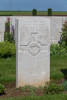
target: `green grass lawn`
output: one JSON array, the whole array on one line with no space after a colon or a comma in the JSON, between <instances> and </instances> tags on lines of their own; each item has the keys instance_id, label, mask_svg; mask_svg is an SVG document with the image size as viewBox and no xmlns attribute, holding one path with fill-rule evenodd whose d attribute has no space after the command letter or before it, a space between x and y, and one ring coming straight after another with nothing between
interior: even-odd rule
<instances>
[{"instance_id":1,"label":"green grass lawn","mask_svg":"<svg viewBox=\"0 0 67 100\"><path fill-rule=\"evenodd\" d=\"M57 94L59 95L49 95L39 96L35 96L27 97L29 96L25 97L21 97L11 98L2 99L2 97L0 100L67 100L67 95L61 94Z\"/></svg>"},{"instance_id":2,"label":"green grass lawn","mask_svg":"<svg viewBox=\"0 0 67 100\"><path fill-rule=\"evenodd\" d=\"M50 67L51 73L51 79L58 80L62 79L63 77L64 79L64 75L61 71L61 69L67 69L67 57L65 56L52 56L51 59L51 69Z\"/></svg>"},{"instance_id":3,"label":"green grass lawn","mask_svg":"<svg viewBox=\"0 0 67 100\"><path fill-rule=\"evenodd\" d=\"M13 58L1 59L0 57L0 83L11 82L16 80L16 61L15 57Z\"/></svg>"},{"instance_id":4,"label":"green grass lawn","mask_svg":"<svg viewBox=\"0 0 67 100\"><path fill-rule=\"evenodd\" d=\"M0 16L19 16L17 15L21 16L19 15L24 16L31 16L32 15L32 11L0 11ZM53 15L67 15L67 12L63 11L53 11ZM48 14L48 12L46 11L38 11L37 15L40 16L47 16Z\"/></svg>"},{"instance_id":5,"label":"green grass lawn","mask_svg":"<svg viewBox=\"0 0 67 100\"><path fill-rule=\"evenodd\" d=\"M7 82L15 82L16 80L16 60L14 56L13 58L1 59L0 57L0 83L4 83L3 84ZM65 56L51 56L51 80L60 80L64 78L64 76L62 72L61 73L61 69L67 69L67 57ZM59 94L55 95L46 95L39 97L33 96L35 97L30 96L32 97L23 97L9 98L3 99L2 97L0 100L42 100L40 99L45 100L67 100L67 95L65 94Z\"/></svg>"}]
</instances>

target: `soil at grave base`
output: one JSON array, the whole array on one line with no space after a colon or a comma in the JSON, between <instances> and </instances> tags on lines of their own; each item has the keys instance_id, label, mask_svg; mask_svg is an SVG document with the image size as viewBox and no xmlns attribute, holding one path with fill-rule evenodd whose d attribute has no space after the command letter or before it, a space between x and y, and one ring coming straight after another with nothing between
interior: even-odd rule
<instances>
[{"instance_id":1,"label":"soil at grave base","mask_svg":"<svg viewBox=\"0 0 67 100\"><path fill-rule=\"evenodd\" d=\"M11 97L24 96L22 97L27 96L31 96L31 93L29 89L28 89L24 91L20 88L18 89L16 89L16 85L15 82L11 82L13 83L6 83L5 86L5 94L1 95L0 94L0 98L4 98ZM43 96L45 93L44 89L41 89L37 88L36 90L35 88L34 94L37 96ZM57 82L55 83L60 84L64 82L64 79L57 81L54 80L53 82ZM67 91L64 91L65 94L67 94Z\"/></svg>"},{"instance_id":2,"label":"soil at grave base","mask_svg":"<svg viewBox=\"0 0 67 100\"><path fill-rule=\"evenodd\" d=\"M1 95L0 94L0 98L12 97L23 96L31 96L31 94L30 90L25 90L24 92L21 88L17 89L16 88L16 84L14 83L6 83L5 86L5 94ZM36 96L40 96L44 95L44 89L35 89L35 91L34 92Z\"/></svg>"}]
</instances>

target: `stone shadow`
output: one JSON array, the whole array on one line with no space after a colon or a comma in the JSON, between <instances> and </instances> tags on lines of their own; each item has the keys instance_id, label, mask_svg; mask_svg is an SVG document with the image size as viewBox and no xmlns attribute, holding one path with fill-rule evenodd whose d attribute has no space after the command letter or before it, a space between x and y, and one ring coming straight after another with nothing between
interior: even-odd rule
<instances>
[{"instance_id":1,"label":"stone shadow","mask_svg":"<svg viewBox=\"0 0 67 100\"><path fill-rule=\"evenodd\" d=\"M67 80L67 69L61 69L61 71L64 75L64 79Z\"/></svg>"}]
</instances>

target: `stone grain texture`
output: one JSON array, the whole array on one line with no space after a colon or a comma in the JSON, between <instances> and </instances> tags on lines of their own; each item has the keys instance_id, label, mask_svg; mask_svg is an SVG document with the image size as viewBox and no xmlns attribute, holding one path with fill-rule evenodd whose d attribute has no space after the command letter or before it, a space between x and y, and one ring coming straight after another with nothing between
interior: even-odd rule
<instances>
[{"instance_id":1,"label":"stone grain texture","mask_svg":"<svg viewBox=\"0 0 67 100\"><path fill-rule=\"evenodd\" d=\"M2 16L0 18L0 42L4 41L4 35L5 29L6 17Z\"/></svg>"}]
</instances>

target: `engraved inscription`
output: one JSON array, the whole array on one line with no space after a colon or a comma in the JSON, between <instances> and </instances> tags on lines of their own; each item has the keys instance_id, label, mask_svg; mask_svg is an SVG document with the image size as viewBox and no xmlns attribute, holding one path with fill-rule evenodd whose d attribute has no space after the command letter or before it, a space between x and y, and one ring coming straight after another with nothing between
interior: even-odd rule
<instances>
[{"instance_id":1,"label":"engraved inscription","mask_svg":"<svg viewBox=\"0 0 67 100\"><path fill-rule=\"evenodd\" d=\"M29 21L27 24L27 20L26 22L25 20L23 24L22 22L23 30L21 28L21 34L20 38L21 42L20 41L20 46L24 46L23 47L25 51L27 50L29 53L30 54L33 56L35 56L39 54L41 50L41 48L45 48L43 47L45 46L49 43L49 39L47 38L48 36L49 31L48 28L47 24L45 25L43 21L38 21L40 22L36 21ZM24 33L24 37L23 35ZM26 47L27 49L25 49Z\"/></svg>"},{"instance_id":2,"label":"engraved inscription","mask_svg":"<svg viewBox=\"0 0 67 100\"><path fill-rule=\"evenodd\" d=\"M44 42L45 39L44 36L40 35L40 33L36 32L31 32L31 37L26 45L20 45L23 46L24 50L28 50L29 53L33 56L35 56L39 54L41 50L42 47L46 46L46 44ZM27 49L25 49L26 46Z\"/></svg>"}]
</instances>

